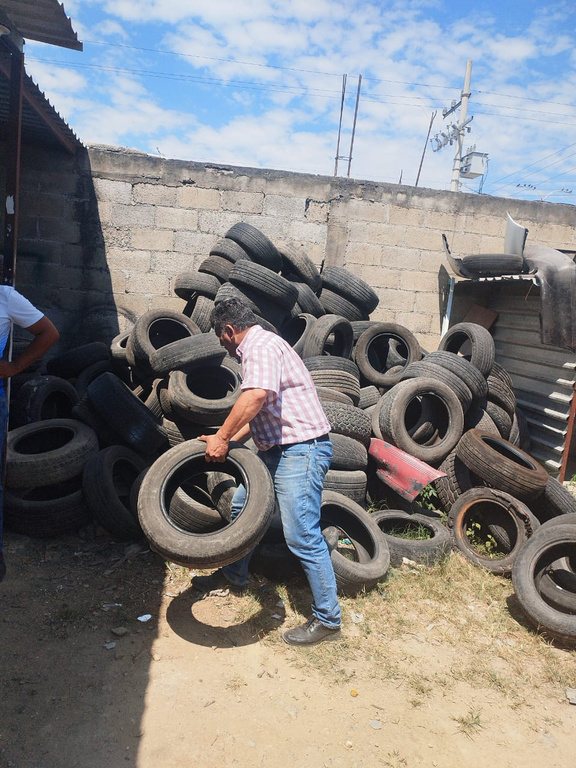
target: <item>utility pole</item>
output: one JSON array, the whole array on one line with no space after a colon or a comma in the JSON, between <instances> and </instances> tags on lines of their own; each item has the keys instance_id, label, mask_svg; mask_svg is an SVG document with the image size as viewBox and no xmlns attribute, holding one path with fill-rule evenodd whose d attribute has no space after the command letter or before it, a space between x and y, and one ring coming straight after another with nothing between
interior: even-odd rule
<instances>
[{"instance_id":1,"label":"utility pole","mask_svg":"<svg viewBox=\"0 0 576 768\"><path fill-rule=\"evenodd\" d=\"M418 185L421 172L428 143L433 123L437 113L438 112L434 111L431 116L430 122L426 139L418 171L414 187L417 187Z\"/></svg>"},{"instance_id":2,"label":"utility pole","mask_svg":"<svg viewBox=\"0 0 576 768\"><path fill-rule=\"evenodd\" d=\"M467 61L464 86L461 96L461 100L460 119L457 132L456 146L451 183L451 191L458 192L460 184L459 180L464 132L464 127L466 123L467 112L470 95L470 87L472 67L472 60Z\"/></svg>"}]
</instances>

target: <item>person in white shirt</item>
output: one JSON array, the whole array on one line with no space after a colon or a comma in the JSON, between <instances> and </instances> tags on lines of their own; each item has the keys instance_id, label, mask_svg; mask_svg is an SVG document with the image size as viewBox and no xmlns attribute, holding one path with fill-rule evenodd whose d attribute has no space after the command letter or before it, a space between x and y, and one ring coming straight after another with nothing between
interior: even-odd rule
<instances>
[{"instance_id":1,"label":"person in white shirt","mask_svg":"<svg viewBox=\"0 0 576 768\"><path fill-rule=\"evenodd\" d=\"M51 321L27 299L10 286L0 286L0 356L3 356L12 323L28 330L34 337L28 346L14 361L0 360L0 444L1 448L0 461L0 581L5 577L6 569L3 553L3 538L2 534L3 520L3 501L2 497L3 461L8 419L8 406L4 381L12 376L21 372L37 360L44 356L45 352L59 339L59 332Z\"/></svg>"}]
</instances>

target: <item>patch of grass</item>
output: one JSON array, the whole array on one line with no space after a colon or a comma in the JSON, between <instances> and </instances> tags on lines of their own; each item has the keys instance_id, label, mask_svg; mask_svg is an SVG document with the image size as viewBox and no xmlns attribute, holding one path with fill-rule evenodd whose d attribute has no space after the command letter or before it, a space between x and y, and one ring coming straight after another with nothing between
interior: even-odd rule
<instances>
[{"instance_id":1,"label":"patch of grass","mask_svg":"<svg viewBox=\"0 0 576 768\"><path fill-rule=\"evenodd\" d=\"M488 532L485 527L478 521L471 521L466 529L466 533L470 546L481 556L495 559L501 557L506 553L502 551L493 535Z\"/></svg>"},{"instance_id":2,"label":"patch of grass","mask_svg":"<svg viewBox=\"0 0 576 768\"><path fill-rule=\"evenodd\" d=\"M453 718L458 724L458 731L463 734L468 738L473 739L474 737L483 727L481 720L481 712L475 710L471 707L466 715Z\"/></svg>"},{"instance_id":3,"label":"patch of grass","mask_svg":"<svg viewBox=\"0 0 576 768\"><path fill-rule=\"evenodd\" d=\"M247 685L246 681L241 675L237 674L228 680L225 685L226 689L235 692L239 691L243 687Z\"/></svg>"}]
</instances>

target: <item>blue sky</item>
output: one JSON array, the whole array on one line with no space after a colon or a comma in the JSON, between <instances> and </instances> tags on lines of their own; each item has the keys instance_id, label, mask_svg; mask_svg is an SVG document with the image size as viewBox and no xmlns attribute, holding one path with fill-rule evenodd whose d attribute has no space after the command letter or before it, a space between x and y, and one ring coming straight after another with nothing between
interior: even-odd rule
<instances>
[{"instance_id":1,"label":"blue sky","mask_svg":"<svg viewBox=\"0 0 576 768\"><path fill-rule=\"evenodd\" d=\"M350 176L357 179L414 184L432 114L436 112L431 135L445 130L458 114L442 119L442 109L460 98L468 58L473 62L468 115L474 116L464 144L490 156L485 179L462 179L462 190L484 194L576 204L576 8L572 0L543 4L534 0L507 0L465 3L447 0L211 0L64 0L65 10L85 47L80 53L28 41L25 48L27 70L84 143L124 146L171 158L333 175L344 74L348 75L339 155L348 157L359 74L363 77ZM455 148L449 145L434 153L429 142L418 186L449 189ZM339 175L346 176L348 162L340 159Z\"/></svg>"}]
</instances>

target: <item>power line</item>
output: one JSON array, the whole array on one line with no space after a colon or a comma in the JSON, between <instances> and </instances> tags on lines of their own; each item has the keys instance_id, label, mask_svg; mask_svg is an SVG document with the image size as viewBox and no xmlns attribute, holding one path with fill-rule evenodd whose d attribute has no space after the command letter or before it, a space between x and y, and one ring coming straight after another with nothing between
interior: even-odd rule
<instances>
[{"instance_id":1,"label":"power line","mask_svg":"<svg viewBox=\"0 0 576 768\"><path fill-rule=\"evenodd\" d=\"M535 97L520 96L512 94L504 94L497 92L486 91L478 90L477 93L481 94L494 95L501 96L505 98L511 98L541 103L550 104L573 107L576 105L559 102L552 101L541 99L533 98Z\"/></svg>"},{"instance_id":2,"label":"power line","mask_svg":"<svg viewBox=\"0 0 576 768\"><path fill-rule=\"evenodd\" d=\"M518 170L508 174L498 179L491 183L492 185L497 184L505 179L506 179L538 164L552 157L576 146L576 142L562 149L552 153Z\"/></svg>"}]
</instances>

